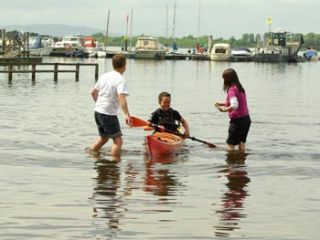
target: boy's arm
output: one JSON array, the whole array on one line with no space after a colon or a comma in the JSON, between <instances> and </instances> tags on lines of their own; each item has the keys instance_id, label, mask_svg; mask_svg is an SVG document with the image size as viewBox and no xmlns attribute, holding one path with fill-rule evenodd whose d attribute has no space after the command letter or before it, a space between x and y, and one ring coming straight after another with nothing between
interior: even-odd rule
<instances>
[{"instance_id":1,"label":"boy's arm","mask_svg":"<svg viewBox=\"0 0 320 240\"><path fill-rule=\"evenodd\" d=\"M99 91L95 88L93 88L91 92L91 95L95 103L97 100Z\"/></svg>"},{"instance_id":2,"label":"boy's arm","mask_svg":"<svg viewBox=\"0 0 320 240\"><path fill-rule=\"evenodd\" d=\"M132 121L130 117L128 106L126 99L127 94L119 94L119 96L118 97L120 106L124 114L125 114L127 126L128 124L131 128L132 126Z\"/></svg>"},{"instance_id":3,"label":"boy's arm","mask_svg":"<svg viewBox=\"0 0 320 240\"><path fill-rule=\"evenodd\" d=\"M184 128L184 135L185 137L189 137L190 135L189 124L188 123L185 119L181 117L181 120L180 120L182 124L182 125Z\"/></svg>"}]
</instances>

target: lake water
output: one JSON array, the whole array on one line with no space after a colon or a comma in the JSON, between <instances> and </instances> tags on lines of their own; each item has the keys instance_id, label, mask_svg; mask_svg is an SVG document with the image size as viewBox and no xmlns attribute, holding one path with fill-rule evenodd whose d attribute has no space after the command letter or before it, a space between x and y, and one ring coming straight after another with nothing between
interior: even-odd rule
<instances>
[{"instance_id":1,"label":"lake water","mask_svg":"<svg viewBox=\"0 0 320 240\"><path fill-rule=\"evenodd\" d=\"M292 64L237 63L197 61L141 61L129 59L126 73L130 94L128 101L131 114L145 120L157 106L157 96L160 91L167 90L172 94L172 107L178 110L188 120L192 136L223 146L227 135L228 117L213 107L214 102L224 99L221 74L225 68L232 67L236 69L246 91L252 120L252 124L247 143L248 154L244 156L229 154L222 148L212 149L200 143L188 140L182 152L177 156L165 159L165 163L150 161L144 150L143 141L146 134L142 129L130 128L125 125L123 115L120 115L124 137L124 151L119 162L109 156L110 142L103 148L100 155L87 154L85 148L98 137L93 117L94 104L89 93L94 83L94 68L81 66L80 81L75 83L73 74L60 74L57 85L53 80L53 74L38 73L36 83L32 84L30 74L15 74L12 83L8 85L7 74L0 74L0 99L1 105L0 128L0 210L0 239L98 239L190 239L319 240L320 206L319 174L320 170L320 107L319 81L320 63L315 62ZM79 62L99 62L100 74L111 69L111 59L86 59ZM46 62L72 62L76 59L46 58Z\"/></svg>"}]
</instances>

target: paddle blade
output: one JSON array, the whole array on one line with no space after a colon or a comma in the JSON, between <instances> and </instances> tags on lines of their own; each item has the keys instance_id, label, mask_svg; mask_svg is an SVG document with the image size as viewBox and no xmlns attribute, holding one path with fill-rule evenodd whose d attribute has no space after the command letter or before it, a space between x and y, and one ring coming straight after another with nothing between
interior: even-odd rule
<instances>
[{"instance_id":1,"label":"paddle blade","mask_svg":"<svg viewBox=\"0 0 320 240\"><path fill-rule=\"evenodd\" d=\"M207 146L211 148L216 148L218 146L212 143L206 142Z\"/></svg>"},{"instance_id":2,"label":"paddle blade","mask_svg":"<svg viewBox=\"0 0 320 240\"><path fill-rule=\"evenodd\" d=\"M132 127L144 127L149 125L148 122L145 121L136 117L132 116L131 115Z\"/></svg>"},{"instance_id":3,"label":"paddle blade","mask_svg":"<svg viewBox=\"0 0 320 240\"><path fill-rule=\"evenodd\" d=\"M208 141L201 140L197 138L193 137L187 137L190 139L194 141L197 141L202 143L205 144L211 148L214 148L218 146L212 143L206 142Z\"/></svg>"}]
</instances>

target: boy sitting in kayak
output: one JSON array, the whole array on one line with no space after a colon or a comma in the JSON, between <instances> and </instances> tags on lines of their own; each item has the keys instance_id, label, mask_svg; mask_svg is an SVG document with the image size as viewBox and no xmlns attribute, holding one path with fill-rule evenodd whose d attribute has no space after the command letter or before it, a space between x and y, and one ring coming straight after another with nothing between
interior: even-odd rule
<instances>
[{"instance_id":1,"label":"boy sitting in kayak","mask_svg":"<svg viewBox=\"0 0 320 240\"><path fill-rule=\"evenodd\" d=\"M170 93L166 92L161 92L158 97L158 101L160 106L160 108L151 113L151 115L148 121L151 127L147 127L146 130L155 129L155 131L163 131L180 135L179 128L182 123L184 130L183 136L186 137L190 137L189 128L189 126L186 120L181 116L179 112L175 110L170 107L171 100L171 96Z\"/></svg>"}]
</instances>

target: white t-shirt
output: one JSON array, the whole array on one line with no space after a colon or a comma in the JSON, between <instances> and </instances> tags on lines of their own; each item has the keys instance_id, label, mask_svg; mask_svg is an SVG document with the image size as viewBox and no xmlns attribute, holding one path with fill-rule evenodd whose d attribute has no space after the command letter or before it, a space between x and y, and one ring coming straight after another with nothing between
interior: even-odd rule
<instances>
[{"instance_id":1,"label":"white t-shirt","mask_svg":"<svg viewBox=\"0 0 320 240\"><path fill-rule=\"evenodd\" d=\"M110 115L117 115L119 108L119 104L118 95L121 94L129 95L128 92L126 80L119 72L115 71L110 71L100 76L97 82L94 87L94 88L98 90L98 97L95 106L95 111L103 114Z\"/></svg>"}]
</instances>

